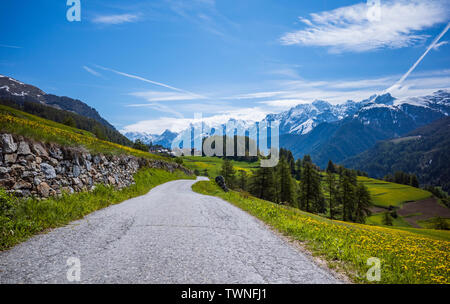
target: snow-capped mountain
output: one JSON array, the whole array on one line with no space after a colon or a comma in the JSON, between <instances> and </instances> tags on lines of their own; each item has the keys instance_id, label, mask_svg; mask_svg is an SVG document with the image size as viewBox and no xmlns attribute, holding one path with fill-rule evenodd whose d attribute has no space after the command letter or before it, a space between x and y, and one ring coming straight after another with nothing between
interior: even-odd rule
<instances>
[{"instance_id":1,"label":"snow-capped mountain","mask_svg":"<svg viewBox=\"0 0 450 304\"><path fill-rule=\"evenodd\" d=\"M280 135L306 136L313 131L322 123L345 124L352 121L383 130L383 134L399 135L431 122L443 116L448 116L450 112L450 92L446 90L439 90L431 95L404 99L397 99L390 94L372 95L367 99L356 102L350 100L342 104L334 105L322 100L317 100L309 104L300 104L286 111L276 114L268 114L263 121L278 121L280 125ZM145 142L159 143L164 142L166 147L170 147L170 144L175 137L173 132L166 130L162 135L134 132L130 132L123 134L133 141L139 138ZM193 124L188 128L178 134L184 134L195 128L203 131L196 133L197 137L206 137L212 134L211 130L217 128L225 129L225 124L216 124L205 122ZM256 122L231 119L227 123L233 123L239 131L247 130Z\"/></svg>"},{"instance_id":2,"label":"snow-capped mountain","mask_svg":"<svg viewBox=\"0 0 450 304\"><path fill-rule=\"evenodd\" d=\"M313 130L318 124L325 122L332 122L340 120L347 116L352 115L361 107L361 103L356 103L352 101L347 101L345 104L333 105L325 101L317 100L310 104L300 104L287 111L277 114L270 114L266 116L265 121L280 121L280 133L283 134L300 134L298 135L306 134Z\"/></svg>"},{"instance_id":3,"label":"snow-capped mountain","mask_svg":"<svg viewBox=\"0 0 450 304\"><path fill-rule=\"evenodd\" d=\"M431 95L400 100L393 97L388 93L380 95L374 95L367 99L357 102L350 100L343 104L333 105L325 101L317 100L310 104L300 104L287 111L277 114L270 114L264 119L268 121L280 121L280 134L287 134L304 135L309 133L317 126L322 123L330 123L342 120L349 117L355 118L366 124L377 124L384 127L397 125L401 129L409 121L427 121L431 118L433 120L438 118L443 115L448 115L450 111L449 91L445 90L440 90Z\"/></svg>"},{"instance_id":4,"label":"snow-capped mountain","mask_svg":"<svg viewBox=\"0 0 450 304\"><path fill-rule=\"evenodd\" d=\"M306 154L310 154L314 162L320 166L326 166L329 159L338 162L371 148L379 141L402 136L413 130L433 122L440 118L448 116L450 112L450 92L446 90L440 90L430 95L414 98L396 99L389 94L373 96L355 104L357 111L339 120L319 124L309 132L304 134L287 133L280 138L280 145L292 151L295 157L301 157Z\"/></svg>"},{"instance_id":5,"label":"snow-capped mountain","mask_svg":"<svg viewBox=\"0 0 450 304\"><path fill-rule=\"evenodd\" d=\"M179 133L171 132L170 130L166 129L164 132L159 135L157 134L152 134L145 132L126 132L122 134L132 141L136 141L138 139L142 141L143 143L148 144L152 143L154 145L161 145L161 146L170 148L172 142L176 137Z\"/></svg>"}]
</instances>

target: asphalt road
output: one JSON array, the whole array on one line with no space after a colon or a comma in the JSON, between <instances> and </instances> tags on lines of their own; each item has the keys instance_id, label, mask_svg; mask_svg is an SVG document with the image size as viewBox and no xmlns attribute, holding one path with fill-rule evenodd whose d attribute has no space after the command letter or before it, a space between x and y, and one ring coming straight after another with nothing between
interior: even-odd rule
<instances>
[{"instance_id":1,"label":"asphalt road","mask_svg":"<svg viewBox=\"0 0 450 304\"><path fill-rule=\"evenodd\" d=\"M69 283L67 275L73 280L79 273L80 283L339 283L332 275L312 262L310 258L275 234L258 220L230 204L218 198L196 194L191 189L194 180L177 180L156 187L147 194L93 213L69 225L32 238L8 251L0 253L0 283ZM76 263L68 265L67 260L72 257L79 260L79 269Z\"/></svg>"}]
</instances>

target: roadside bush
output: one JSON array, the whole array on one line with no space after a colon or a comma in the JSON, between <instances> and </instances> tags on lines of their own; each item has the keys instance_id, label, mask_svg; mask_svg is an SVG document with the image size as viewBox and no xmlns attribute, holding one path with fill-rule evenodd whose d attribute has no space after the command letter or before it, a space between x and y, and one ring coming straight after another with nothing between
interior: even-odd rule
<instances>
[{"instance_id":1,"label":"roadside bush","mask_svg":"<svg viewBox=\"0 0 450 304\"><path fill-rule=\"evenodd\" d=\"M2 244L1 240L5 239L9 239L14 233L14 225L13 218L16 211L17 206L17 202L15 198L11 195L7 193L2 189L0 189L0 244L0 248L2 248L4 244Z\"/></svg>"}]
</instances>

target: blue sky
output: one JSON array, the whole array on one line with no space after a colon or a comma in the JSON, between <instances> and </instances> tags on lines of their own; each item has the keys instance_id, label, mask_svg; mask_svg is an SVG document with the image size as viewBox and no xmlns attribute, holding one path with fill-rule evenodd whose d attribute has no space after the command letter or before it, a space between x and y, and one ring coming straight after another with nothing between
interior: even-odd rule
<instances>
[{"instance_id":1,"label":"blue sky","mask_svg":"<svg viewBox=\"0 0 450 304\"><path fill-rule=\"evenodd\" d=\"M69 22L65 15L69 8L65 0L45 1L3 0L0 12L0 73L37 86L46 92L80 99L96 109L120 130L160 133L167 128L178 131L191 121L195 112L200 112L211 121L220 122L232 117L258 120L268 113L280 112L297 104L322 99L336 104L350 99L357 100L388 90L398 98L427 94L437 89L450 87L450 34L444 31L450 19L450 1L380 1L380 11L363 1L221 0L157 0L145 1L81 0L81 22ZM428 49L430 50L402 83L396 83ZM441 39L433 42L442 33Z\"/></svg>"}]
</instances>

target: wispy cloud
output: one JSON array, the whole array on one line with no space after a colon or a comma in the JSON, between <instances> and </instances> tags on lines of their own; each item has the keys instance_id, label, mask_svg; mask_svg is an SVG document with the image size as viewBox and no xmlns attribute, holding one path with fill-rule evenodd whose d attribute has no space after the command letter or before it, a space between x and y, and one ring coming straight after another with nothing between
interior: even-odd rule
<instances>
[{"instance_id":1,"label":"wispy cloud","mask_svg":"<svg viewBox=\"0 0 450 304\"><path fill-rule=\"evenodd\" d=\"M450 28L450 22L449 22L441 33L435 38L422 55L411 67L400 79L399 81L389 88L386 90L389 92L395 89L395 88L399 88L405 80L414 70L416 68L429 52L429 51L433 49L439 41L446 33Z\"/></svg>"},{"instance_id":2,"label":"wispy cloud","mask_svg":"<svg viewBox=\"0 0 450 304\"><path fill-rule=\"evenodd\" d=\"M367 18L368 6L364 3L343 7L329 11L310 14L309 18L300 18L307 28L286 33L280 38L283 45L297 45L327 47L332 52L361 52L385 48L399 48L411 46L425 41L429 37L419 31L421 31L447 21L450 14L449 1L417 0L410 1L400 0L398 1L381 1L380 21L372 21Z\"/></svg>"},{"instance_id":3,"label":"wispy cloud","mask_svg":"<svg viewBox=\"0 0 450 304\"><path fill-rule=\"evenodd\" d=\"M442 46L450 43L448 42L450 41L442 41L438 43L433 46L433 50L437 50Z\"/></svg>"},{"instance_id":4,"label":"wispy cloud","mask_svg":"<svg viewBox=\"0 0 450 304\"><path fill-rule=\"evenodd\" d=\"M98 65L95 66L98 68L107 71L109 71L122 76L138 80L169 89L175 91L191 95L192 96L198 98L204 98L204 96L190 92L189 91L174 87L167 84L162 83L147 79L143 77L131 74L126 73L109 68Z\"/></svg>"},{"instance_id":5,"label":"wispy cloud","mask_svg":"<svg viewBox=\"0 0 450 304\"><path fill-rule=\"evenodd\" d=\"M231 27L235 28L239 26L227 18L217 10L215 0L193 0L189 1L179 0L168 0L169 7L175 14L198 26L201 29L223 38L230 38L231 36L227 34L227 29Z\"/></svg>"},{"instance_id":6,"label":"wispy cloud","mask_svg":"<svg viewBox=\"0 0 450 304\"><path fill-rule=\"evenodd\" d=\"M106 15L98 16L92 19L92 22L100 24L107 24L112 25L126 23L130 23L135 22L139 20L139 15L135 14L118 14L114 15Z\"/></svg>"},{"instance_id":7,"label":"wispy cloud","mask_svg":"<svg viewBox=\"0 0 450 304\"><path fill-rule=\"evenodd\" d=\"M177 119L182 119L184 116L179 112L175 110L171 107L158 103L148 103L146 104L130 104L126 106L128 107L132 107L141 108L145 107L146 108L151 108L160 112L167 113L174 115Z\"/></svg>"},{"instance_id":8,"label":"wispy cloud","mask_svg":"<svg viewBox=\"0 0 450 304\"><path fill-rule=\"evenodd\" d=\"M12 45L0 44L0 47L6 48L21 49L24 47Z\"/></svg>"},{"instance_id":9,"label":"wispy cloud","mask_svg":"<svg viewBox=\"0 0 450 304\"><path fill-rule=\"evenodd\" d=\"M140 121L134 124L125 126L121 131L122 133L134 131L151 133L154 134L159 134L168 129L175 132L179 132L187 128L190 124L194 124L201 121L193 118L184 118L162 117L157 119ZM248 121L260 121L269 113L267 110L260 107L253 107L249 108L236 108L221 114L214 115L206 117L203 117L202 121L211 125L216 125L225 123L231 118Z\"/></svg>"},{"instance_id":10,"label":"wispy cloud","mask_svg":"<svg viewBox=\"0 0 450 304\"><path fill-rule=\"evenodd\" d=\"M102 76L101 73L98 72L91 68L87 66L83 66L81 67L89 73L97 77L101 77Z\"/></svg>"},{"instance_id":11,"label":"wispy cloud","mask_svg":"<svg viewBox=\"0 0 450 304\"><path fill-rule=\"evenodd\" d=\"M203 97L192 94L185 93L171 92L149 91L145 91L141 92L133 92L129 94L129 95L142 98L150 102L161 101L177 101L190 100L203 99L201 98Z\"/></svg>"}]
</instances>

